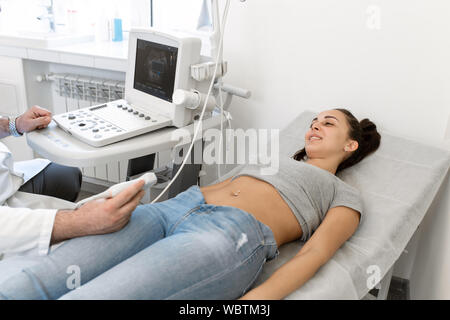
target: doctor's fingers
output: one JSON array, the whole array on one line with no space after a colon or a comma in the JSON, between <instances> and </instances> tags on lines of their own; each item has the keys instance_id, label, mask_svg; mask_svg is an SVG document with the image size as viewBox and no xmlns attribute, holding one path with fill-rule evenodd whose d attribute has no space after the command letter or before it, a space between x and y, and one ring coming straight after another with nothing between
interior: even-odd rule
<instances>
[{"instance_id":1,"label":"doctor's fingers","mask_svg":"<svg viewBox=\"0 0 450 320\"><path fill-rule=\"evenodd\" d=\"M114 232L122 229L129 221L132 215L132 213L138 204L144 194L144 191L142 191L137 195L126 205L117 210L116 214L115 212L116 219L111 227L112 228L106 232Z\"/></svg>"},{"instance_id":2,"label":"doctor's fingers","mask_svg":"<svg viewBox=\"0 0 450 320\"><path fill-rule=\"evenodd\" d=\"M32 131L42 126L46 126L50 123L51 119L50 117L43 117L34 119L29 116L25 115L22 115L16 119L16 127L19 132L23 133Z\"/></svg>"},{"instance_id":3,"label":"doctor's fingers","mask_svg":"<svg viewBox=\"0 0 450 320\"><path fill-rule=\"evenodd\" d=\"M134 183L133 184L122 191L114 197L108 200L111 204L112 205L118 208L119 208L129 203L141 190L144 185L145 184L143 180L139 180L138 182Z\"/></svg>"},{"instance_id":4,"label":"doctor's fingers","mask_svg":"<svg viewBox=\"0 0 450 320\"><path fill-rule=\"evenodd\" d=\"M142 199L145 194L146 193L142 190L137 194L127 203L119 209L120 213L124 215L129 215L128 219L129 218L134 210L139 204L141 199Z\"/></svg>"},{"instance_id":5,"label":"doctor's fingers","mask_svg":"<svg viewBox=\"0 0 450 320\"><path fill-rule=\"evenodd\" d=\"M40 129L47 127L48 125L51 121L51 117L47 116L42 117L36 118L31 120L32 124L35 128Z\"/></svg>"},{"instance_id":6,"label":"doctor's fingers","mask_svg":"<svg viewBox=\"0 0 450 320\"><path fill-rule=\"evenodd\" d=\"M29 109L28 112L32 113L35 117L51 117L51 115L52 115L50 111L46 109L36 105L35 105Z\"/></svg>"}]
</instances>

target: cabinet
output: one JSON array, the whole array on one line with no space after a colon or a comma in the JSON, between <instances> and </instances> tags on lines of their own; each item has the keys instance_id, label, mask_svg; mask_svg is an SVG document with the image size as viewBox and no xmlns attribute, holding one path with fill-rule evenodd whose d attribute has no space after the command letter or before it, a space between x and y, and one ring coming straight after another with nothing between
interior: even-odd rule
<instances>
[{"instance_id":1,"label":"cabinet","mask_svg":"<svg viewBox=\"0 0 450 320\"><path fill-rule=\"evenodd\" d=\"M21 58L13 57L6 57L0 56L0 116L9 116L7 117L18 115L24 112L27 108L26 90L24 76L23 62ZM11 151L16 161L27 160L32 159L34 156L32 149L28 147L25 137L16 138L12 137L7 137L0 142L4 143Z\"/></svg>"}]
</instances>

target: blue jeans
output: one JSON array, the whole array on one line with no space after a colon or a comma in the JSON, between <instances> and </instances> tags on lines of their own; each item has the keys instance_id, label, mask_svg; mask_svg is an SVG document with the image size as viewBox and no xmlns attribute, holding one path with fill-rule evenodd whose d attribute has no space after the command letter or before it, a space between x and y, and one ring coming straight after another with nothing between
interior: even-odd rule
<instances>
[{"instance_id":1,"label":"blue jeans","mask_svg":"<svg viewBox=\"0 0 450 320\"><path fill-rule=\"evenodd\" d=\"M235 299L240 297L250 289L260 273L265 262L274 259L278 254L277 246L272 232L269 227L255 219L252 215L238 208L206 204L203 195L198 186L192 186L187 190L166 201L149 205L143 205L136 208L129 223L121 230L115 233L105 235L81 237L67 241L37 263L31 265L11 276L0 284L0 297L4 299L203 299Z\"/></svg>"}]
</instances>

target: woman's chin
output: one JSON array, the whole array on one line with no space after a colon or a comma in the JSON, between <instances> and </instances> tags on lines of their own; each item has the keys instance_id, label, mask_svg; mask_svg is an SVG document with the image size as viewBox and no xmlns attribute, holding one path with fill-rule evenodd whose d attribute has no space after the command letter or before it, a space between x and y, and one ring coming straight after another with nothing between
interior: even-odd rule
<instances>
[{"instance_id":1,"label":"woman's chin","mask_svg":"<svg viewBox=\"0 0 450 320\"><path fill-rule=\"evenodd\" d=\"M308 159L319 158L323 158L327 156L325 155L329 155L329 152L323 148L315 147L316 146L312 147L311 146L306 148L305 149Z\"/></svg>"}]
</instances>

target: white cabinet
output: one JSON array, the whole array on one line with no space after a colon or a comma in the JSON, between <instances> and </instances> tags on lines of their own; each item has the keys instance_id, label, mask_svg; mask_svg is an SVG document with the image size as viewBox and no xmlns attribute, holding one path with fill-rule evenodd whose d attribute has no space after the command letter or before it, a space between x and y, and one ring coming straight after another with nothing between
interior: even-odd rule
<instances>
[{"instance_id":1,"label":"white cabinet","mask_svg":"<svg viewBox=\"0 0 450 320\"><path fill-rule=\"evenodd\" d=\"M5 116L10 115L18 114L20 112L19 107L21 105L20 101L19 92L19 87L16 83L12 82L7 79L0 79L0 99L1 97L0 113Z\"/></svg>"},{"instance_id":2,"label":"white cabinet","mask_svg":"<svg viewBox=\"0 0 450 320\"><path fill-rule=\"evenodd\" d=\"M0 115L5 116L14 116L23 113L27 108L26 90L25 85L22 59L14 57L6 57L0 56ZM16 161L32 159L34 157L32 149L28 147L25 136L19 138L9 137L1 140L12 152Z\"/></svg>"}]
</instances>

